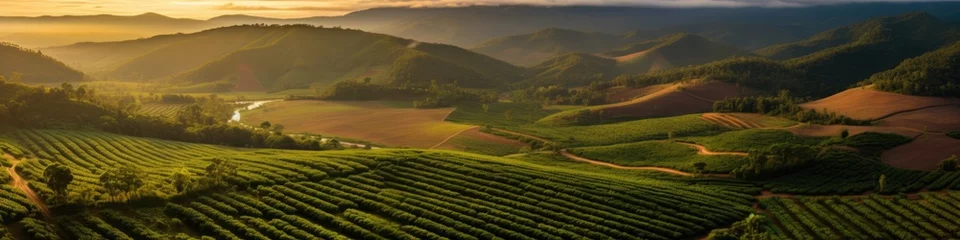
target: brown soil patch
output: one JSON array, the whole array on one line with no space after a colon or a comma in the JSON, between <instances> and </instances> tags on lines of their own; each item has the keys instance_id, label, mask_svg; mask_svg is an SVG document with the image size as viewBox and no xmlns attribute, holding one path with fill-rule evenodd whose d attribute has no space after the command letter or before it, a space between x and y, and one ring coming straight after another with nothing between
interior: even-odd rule
<instances>
[{"instance_id":1,"label":"brown soil patch","mask_svg":"<svg viewBox=\"0 0 960 240\"><path fill-rule=\"evenodd\" d=\"M453 108L430 109L398 108L388 106L375 102L298 101L284 101L267 104L264 108L244 113L243 122L249 125L257 125L264 121L285 125L285 132L293 133L304 132L364 140L389 146L400 146L424 148L430 148L463 131L475 127L473 126L443 122L447 115L452 112Z\"/></svg>"},{"instance_id":2,"label":"brown soil patch","mask_svg":"<svg viewBox=\"0 0 960 240\"><path fill-rule=\"evenodd\" d=\"M850 135L856 135L864 132L868 132L891 133L914 138L922 134L923 132L912 129L900 127L882 126L858 126L836 125L826 125L811 124L807 125L799 125L794 127L784 128L797 136L825 137L840 136L841 132L845 129L849 131Z\"/></svg>"},{"instance_id":3,"label":"brown soil patch","mask_svg":"<svg viewBox=\"0 0 960 240\"><path fill-rule=\"evenodd\" d=\"M960 155L960 140L942 135L933 135L930 134L919 137L910 143L885 151L880 159L892 166L906 169L927 170L935 169L937 164L943 160L953 155Z\"/></svg>"},{"instance_id":4,"label":"brown soil patch","mask_svg":"<svg viewBox=\"0 0 960 240\"><path fill-rule=\"evenodd\" d=\"M859 88L854 88L842 92L829 97L812 102L800 105L801 107L821 111L824 109L831 112L836 112L855 119L866 120L871 120L878 119L902 112L921 108L954 104L960 104L960 99L916 96L905 95Z\"/></svg>"},{"instance_id":5,"label":"brown soil patch","mask_svg":"<svg viewBox=\"0 0 960 240\"><path fill-rule=\"evenodd\" d=\"M714 102L729 97L755 95L760 93L750 89L740 88L733 84L716 81L711 81L704 83L687 83L670 85L658 91L630 101L614 104L592 107L593 110L603 110L605 115L623 118L631 118L635 119L676 116L695 113L712 112Z\"/></svg>"},{"instance_id":6,"label":"brown soil patch","mask_svg":"<svg viewBox=\"0 0 960 240\"><path fill-rule=\"evenodd\" d=\"M892 126L905 127L913 129L921 130L925 129L932 132L947 132L960 130L960 106L943 106L937 107L927 108L915 111L900 113L881 120L877 122L877 126Z\"/></svg>"},{"instance_id":7,"label":"brown soil patch","mask_svg":"<svg viewBox=\"0 0 960 240\"><path fill-rule=\"evenodd\" d=\"M640 88L616 87L608 89L607 94L607 102L621 102L628 101L633 99L651 94L659 91L672 85L670 84L660 84L656 85Z\"/></svg>"},{"instance_id":8,"label":"brown soil patch","mask_svg":"<svg viewBox=\"0 0 960 240\"><path fill-rule=\"evenodd\" d=\"M458 138L467 138L473 141L479 141L521 148L525 147L530 145L520 141L482 132L478 126L477 128L468 129L455 136L453 136L449 139ZM463 151L468 146L461 146L452 142L448 140L431 148L432 149L455 150Z\"/></svg>"},{"instance_id":9,"label":"brown soil patch","mask_svg":"<svg viewBox=\"0 0 960 240\"><path fill-rule=\"evenodd\" d=\"M709 150L704 146L696 144L690 143L681 142L677 142L677 143L691 147L698 150L698 154L701 155L727 155L744 156L748 156L748 153L742 152L714 152Z\"/></svg>"}]
</instances>

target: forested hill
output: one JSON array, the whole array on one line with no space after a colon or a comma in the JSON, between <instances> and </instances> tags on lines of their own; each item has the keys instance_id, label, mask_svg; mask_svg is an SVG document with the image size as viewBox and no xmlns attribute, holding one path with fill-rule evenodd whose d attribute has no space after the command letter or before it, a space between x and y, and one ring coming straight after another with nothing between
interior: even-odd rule
<instances>
[{"instance_id":1,"label":"forested hill","mask_svg":"<svg viewBox=\"0 0 960 240\"><path fill-rule=\"evenodd\" d=\"M861 84L873 84L875 89L911 95L960 97L960 41L949 46L922 55L918 57L906 60L893 69L875 74L869 79Z\"/></svg>"},{"instance_id":2,"label":"forested hill","mask_svg":"<svg viewBox=\"0 0 960 240\"><path fill-rule=\"evenodd\" d=\"M519 75L520 69L504 62L452 46L420 43L406 39L348 29L315 27L304 25L246 25L214 29L192 34L163 35L150 38L120 42L84 43L43 50L82 69L110 79L127 80L168 80L188 84L228 85L240 90L282 89L329 85L342 80L373 78L374 82L398 84L458 81L463 87L492 87L515 80Z\"/></svg>"},{"instance_id":3,"label":"forested hill","mask_svg":"<svg viewBox=\"0 0 960 240\"><path fill-rule=\"evenodd\" d=\"M751 53L711 41L696 35L680 33L666 36L653 40L640 42L627 45L622 48L595 55L578 53L564 55L551 59L531 68L527 72L528 82L532 85L547 85L558 84L568 86L581 86L589 84L594 81L600 81L612 79L622 74L640 74L654 71L671 69L702 64L738 56L751 56Z\"/></svg>"},{"instance_id":4,"label":"forested hill","mask_svg":"<svg viewBox=\"0 0 960 240\"><path fill-rule=\"evenodd\" d=\"M85 75L78 71L69 67L65 64L43 54L42 52L26 49L12 44L0 43L0 76L4 76L5 80L9 81L29 83L51 83L74 82L84 80Z\"/></svg>"},{"instance_id":5,"label":"forested hill","mask_svg":"<svg viewBox=\"0 0 960 240\"><path fill-rule=\"evenodd\" d=\"M473 48L471 50L497 58L515 64L523 66L530 66L541 63L551 58L570 53L600 53L634 41L643 41L643 37L637 36L631 37L629 36L605 33L589 32L555 28L548 28L529 34L517 35L499 38L488 41Z\"/></svg>"},{"instance_id":6,"label":"forested hill","mask_svg":"<svg viewBox=\"0 0 960 240\"><path fill-rule=\"evenodd\" d=\"M761 55L777 59L787 59L786 64L806 71L811 75L822 79L821 91L828 92L840 90L866 78L875 73L893 68L903 60L937 49L960 39L960 34L956 25L945 22L927 13L915 12L897 16L874 19L825 32L799 42L775 46L756 51Z\"/></svg>"}]
</instances>

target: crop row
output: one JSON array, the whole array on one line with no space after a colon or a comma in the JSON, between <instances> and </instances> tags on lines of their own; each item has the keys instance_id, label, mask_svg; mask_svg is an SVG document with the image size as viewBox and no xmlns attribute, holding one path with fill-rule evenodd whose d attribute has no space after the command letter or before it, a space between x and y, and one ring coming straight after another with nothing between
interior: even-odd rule
<instances>
[{"instance_id":1,"label":"crop row","mask_svg":"<svg viewBox=\"0 0 960 240\"><path fill-rule=\"evenodd\" d=\"M890 197L872 196L855 198L851 197L823 197L792 199L773 198L762 200L761 204L773 218L779 221L780 231L790 233L791 238L800 239L954 239L960 236L960 207L956 207L960 200L960 194L952 193L929 193L921 194L921 199L913 200L901 197Z\"/></svg>"}]
</instances>

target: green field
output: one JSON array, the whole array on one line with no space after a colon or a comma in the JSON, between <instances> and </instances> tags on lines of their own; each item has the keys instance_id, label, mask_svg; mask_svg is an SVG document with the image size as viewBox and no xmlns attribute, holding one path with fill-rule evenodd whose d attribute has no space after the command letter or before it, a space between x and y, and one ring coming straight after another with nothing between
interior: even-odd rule
<instances>
[{"instance_id":1,"label":"green field","mask_svg":"<svg viewBox=\"0 0 960 240\"><path fill-rule=\"evenodd\" d=\"M360 150L321 152L239 149L138 138L96 132L55 130L22 130L2 134L4 140L18 143L30 156L18 170L58 213L56 226L64 230L69 239L107 238L112 239L168 238L181 233L196 238L202 235L223 239L262 239L345 238L368 239L429 238L469 239L494 237L518 239L564 239L568 238L619 239L647 238L672 239L702 235L714 227L726 225L743 218L748 212L752 197L718 186L696 185L648 175L626 176L546 165L526 161L442 151L400 150ZM95 204L70 197L70 201L56 201L39 173L43 167L54 162L66 164L78 178L68 188L71 197L93 188L96 204L137 203L119 208L120 214L103 211L74 214L60 212L62 204ZM180 167L199 174L213 155L239 164L239 173L228 180L238 191L193 189L186 194L176 192L170 185L168 175ZM123 165L146 169L145 186L127 198L108 196L99 185L96 174ZM162 216L179 218L180 223L160 223ZM44 228L26 224L35 222L28 218L20 223L26 228ZM649 210L630 211L641 207Z\"/></svg>"},{"instance_id":2,"label":"green field","mask_svg":"<svg viewBox=\"0 0 960 240\"><path fill-rule=\"evenodd\" d=\"M728 173L732 170L741 166L747 161L744 156L717 155L698 155L696 149L678 143L659 141L646 141L644 142L621 144L606 146L579 148L571 148L570 152L585 158L602 161L624 166L649 166L664 167L691 172L695 171L693 164L699 162L707 163L704 172L719 173Z\"/></svg>"},{"instance_id":3,"label":"green field","mask_svg":"<svg viewBox=\"0 0 960 240\"><path fill-rule=\"evenodd\" d=\"M766 129L745 129L747 130L731 131L712 136L687 137L678 139L679 141L692 142L705 146L712 151L733 151L746 152L752 149L760 149L767 146L779 143L788 143L815 146L822 142L827 138L805 137L796 136L792 133L784 130Z\"/></svg>"}]
</instances>

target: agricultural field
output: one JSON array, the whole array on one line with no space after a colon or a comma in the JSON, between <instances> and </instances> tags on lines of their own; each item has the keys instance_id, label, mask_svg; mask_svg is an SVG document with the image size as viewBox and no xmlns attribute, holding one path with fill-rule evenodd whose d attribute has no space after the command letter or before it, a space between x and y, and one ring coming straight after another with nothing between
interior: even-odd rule
<instances>
[{"instance_id":1,"label":"agricultural field","mask_svg":"<svg viewBox=\"0 0 960 240\"><path fill-rule=\"evenodd\" d=\"M177 112L185 105L181 104L172 104L150 103L142 104L138 112L138 113L151 116L170 117L176 116Z\"/></svg>"},{"instance_id":2,"label":"agricultural field","mask_svg":"<svg viewBox=\"0 0 960 240\"><path fill-rule=\"evenodd\" d=\"M711 136L706 136L679 138L678 141L690 142L702 145L713 151L735 151L746 152L752 149L759 149L771 145L779 143L789 143L814 146L819 144L827 138L821 137L803 137L797 136L788 131L775 129L746 129L748 130L731 131Z\"/></svg>"},{"instance_id":3,"label":"agricultural field","mask_svg":"<svg viewBox=\"0 0 960 240\"><path fill-rule=\"evenodd\" d=\"M453 150L497 156L501 156L518 153L522 150L532 150L531 145L520 141L483 132L480 128L475 128L463 132L432 148L433 149Z\"/></svg>"},{"instance_id":4,"label":"agricultural field","mask_svg":"<svg viewBox=\"0 0 960 240\"><path fill-rule=\"evenodd\" d=\"M960 227L956 224L960 219L960 208L956 208L960 200L960 192L938 192L912 195L908 198L903 196L885 196L873 195L854 197L827 197L773 198L760 200L760 205L776 224L778 237L790 239L952 239L960 237Z\"/></svg>"},{"instance_id":5,"label":"agricultural field","mask_svg":"<svg viewBox=\"0 0 960 240\"><path fill-rule=\"evenodd\" d=\"M674 239L703 235L711 229L740 220L750 212L752 196L720 186L702 185L644 175L624 176L544 165L531 162L444 151L402 150L357 150L326 152L239 149L138 138L96 132L55 130L22 130L2 135L4 140L21 144L28 156L17 169L49 203L59 204L44 186L38 171L54 162L67 165L77 177L68 188L71 194L87 194L91 188L99 205L119 201L137 202L131 207L72 215L58 215L57 227L64 230L66 239L154 239L209 236L219 239L408 239L421 238L474 239L484 238L545 239L587 238L596 239ZM198 191L193 194L182 194L170 188L168 174L181 168L195 174L210 161L203 156L217 156L239 164L238 174L226 180L239 187L236 191ZM106 196L94 174L122 164L147 169L144 188L125 197ZM33 218L25 218L20 224L37 235L51 234L51 227ZM159 222L158 214L176 218L178 222ZM152 200L170 198L169 202Z\"/></svg>"},{"instance_id":6,"label":"agricultural field","mask_svg":"<svg viewBox=\"0 0 960 240\"><path fill-rule=\"evenodd\" d=\"M644 141L644 142L621 144L606 146L578 148L569 149L570 152L579 156L624 166L647 166L666 167L691 172L695 172L694 164L700 162L706 163L705 172L714 173L728 173L734 169L743 165L746 161L745 157L737 154L729 154L711 155L698 153L697 149L680 143L664 141Z\"/></svg>"},{"instance_id":7,"label":"agricultural field","mask_svg":"<svg viewBox=\"0 0 960 240\"><path fill-rule=\"evenodd\" d=\"M265 121L285 126L285 132L294 133L309 133L355 139L360 139L381 145L426 148L432 147L443 142L449 138L476 126L443 122L445 118L454 109L450 108L428 109L419 109L401 106L394 103L368 102L340 102L303 100L301 101L285 101L270 103L258 109L243 112L242 123L253 126L258 126Z\"/></svg>"}]
</instances>

